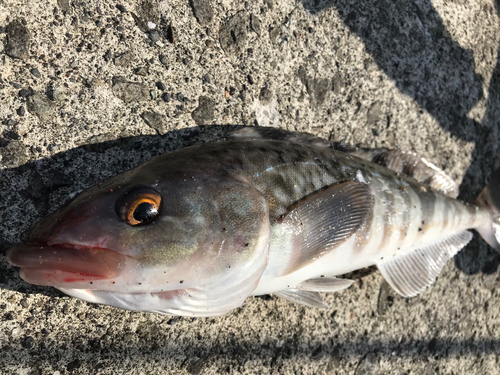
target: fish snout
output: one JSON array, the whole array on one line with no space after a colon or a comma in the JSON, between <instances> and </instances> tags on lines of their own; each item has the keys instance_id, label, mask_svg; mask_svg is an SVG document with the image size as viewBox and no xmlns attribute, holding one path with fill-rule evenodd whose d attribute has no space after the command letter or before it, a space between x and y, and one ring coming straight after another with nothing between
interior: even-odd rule
<instances>
[{"instance_id":1,"label":"fish snout","mask_svg":"<svg viewBox=\"0 0 500 375\"><path fill-rule=\"evenodd\" d=\"M118 277L126 267L127 257L109 249L96 247L66 244L47 245L42 243L30 243L15 246L7 251L7 260L11 265L20 267L20 275L25 281L33 284L59 287L80 284L88 285L97 280L108 280Z\"/></svg>"}]
</instances>

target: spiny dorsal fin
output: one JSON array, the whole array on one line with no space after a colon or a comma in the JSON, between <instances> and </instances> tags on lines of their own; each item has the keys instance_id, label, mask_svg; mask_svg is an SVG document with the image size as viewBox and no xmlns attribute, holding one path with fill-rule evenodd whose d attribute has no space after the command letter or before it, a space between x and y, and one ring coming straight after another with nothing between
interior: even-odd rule
<instances>
[{"instance_id":1,"label":"spiny dorsal fin","mask_svg":"<svg viewBox=\"0 0 500 375\"><path fill-rule=\"evenodd\" d=\"M334 277L326 278L328 277L321 277L307 280L301 283L296 288L303 291L328 292L334 292L342 290L347 288L351 286L354 280L346 279L342 279Z\"/></svg>"},{"instance_id":2,"label":"spiny dorsal fin","mask_svg":"<svg viewBox=\"0 0 500 375\"><path fill-rule=\"evenodd\" d=\"M230 133L229 138L240 138L263 139L269 139L300 143L324 147L330 147L330 143L326 140L315 136L309 133L295 132L283 129L270 127L245 127Z\"/></svg>"},{"instance_id":3,"label":"spiny dorsal fin","mask_svg":"<svg viewBox=\"0 0 500 375\"><path fill-rule=\"evenodd\" d=\"M297 244L295 252L292 256L284 274L289 274L309 264L340 245L358 230L372 214L374 200L368 185L354 180L334 185L314 193L305 199L292 205L281 220L281 224L296 228L294 243Z\"/></svg>"},{"instance_id":4,"label":"spiny dorsal fin","mask_svg":"<svg viewBox=\"0 0 500 375\"><path fill-rule=\"evenodd\" d=\"M328 309L329 307L318 292L307 291L303 291L295 289L289 289L278 292L274 293L274 294L291 302L301 304L310 307Z\"/></svg>"},{"instance_id":5,"label":"spiny dorsal fin","mask_svg":"<svg viewBox=\"0 0 500 375\"><path fill-rule=\"evenodd\" d=\"M422 292L425 288L433 283L448 260L452 257L472 239L472 233L468 231L463 231L430 245L416 249L408 254L387 259L377 263L378 268L388 283L400 294L405 297L412 297Z\"/></svg>"},{"instance_id":6,"label":"spiny dorsal fin","mask_svg":"<svg viewBox=\"0 0 500 375\"><path fill-rule=\"evenodd\" d=\"M383 148L375 149L361 148L341 142L335 142L331 143L323 139L308 133L295 132L277 128L267 127L245 127L230 134L230 138L272 139L332 148L336 150L352 154L358 157L383 166L396 172L401 173L448 196L455 198L459 195L458 186L453 179L452 179L436 166L427 160L413 153L403 151L399 149L391 149Z\"/></svg>"},{"instance_id":7,"label":"spiny dorsal fin","mask_svg":"<svg viewBox=\"0 0 500 375\"><path fill-rule=\"evenodd\" d=\"M413 153L406 152L398 149L388 149L384 148L376 149L365 149L360 148L349 153L361 158L383 166L396 172L401 173L414 179L419 182L445 194L453 198L457 198L459 191L458 186L453 179L452 179L436 166L425 159Z\"/></svg>"}]
</instances>

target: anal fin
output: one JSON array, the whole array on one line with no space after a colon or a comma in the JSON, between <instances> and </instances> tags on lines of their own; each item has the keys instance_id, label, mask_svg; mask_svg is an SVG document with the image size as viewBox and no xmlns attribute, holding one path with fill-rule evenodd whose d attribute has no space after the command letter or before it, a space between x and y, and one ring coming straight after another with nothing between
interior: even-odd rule
<instances>
[{"instance_id":1,"label":"anal fin","mask_svg":"<svg viewBox=\"0 0 500 375\"><path fill-rule=\"evenodd\" d=\"M328 309L329 307L318 292L306 291L294 289L288 289L278 292L274 293L274 294L291 302L301 304L310 307Z\"/></svg>"},{"instance_id":2,"label":"anal fin","mask_svg":"<svg viewBox=\"0 0 500 375\"><path fill-rule=\"evenodd\" d=\"M332 277L328 278L324 277L319 277L321 278L316 278L307 280L299 284L296 288L302 291L328 292L334 292L342 290L347 288L351 286L354 281L349 279L344 279Z\"/></svg>"},{"instance_id":3,"label":"anal fin","mask_svg":"<svg viewBox=\"0 0 500 375\"><path fill-rule=\"evenodd\" d=\"M417 295L434 282L448 260L452 257L472 239L472 233L468 231L463 231L449 237L427 246L419 248L407 254L387 259L377 263L378 268L386 280L396 292L405 297L411 297Z\"/></svg>"}]
</instances>

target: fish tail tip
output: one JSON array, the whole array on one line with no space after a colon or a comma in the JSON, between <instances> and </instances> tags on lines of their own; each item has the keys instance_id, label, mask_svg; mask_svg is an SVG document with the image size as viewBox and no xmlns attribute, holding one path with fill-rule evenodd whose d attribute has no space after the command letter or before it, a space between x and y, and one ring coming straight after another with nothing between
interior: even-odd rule
<instances>
[{"instance_id":1,"label":"fish tail tip","mask_svg":"<svg viewBox=\"0 0 500 375\"><path fill-rule=\"evenodd\" d=\"M477 206L485 207L491 211L491 224L476 229L485 241L494 249L500 253L500 167L493 174L489 182L477 199L476 202Z\"/></svg>"}]
</instances>

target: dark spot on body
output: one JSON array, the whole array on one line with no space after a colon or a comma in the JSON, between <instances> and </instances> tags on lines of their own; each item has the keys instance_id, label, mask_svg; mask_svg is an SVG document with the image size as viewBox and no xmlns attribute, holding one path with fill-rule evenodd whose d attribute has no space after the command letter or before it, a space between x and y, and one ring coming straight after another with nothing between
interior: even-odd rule
<instances>
[{"instance_id":1,"label":"dark spot on body","mask_svg":"<svg viewBox=\"0 0 500 375\"><path fill-rule=\"evenodd\" d=\"M182 280L181 279L180 284L183 284L184 280Z\"/></svg>"},{"instance_id":2,"label":"dark spot on body","mask_svg":"<svg viewBox=\"0 0 500 375\"><path fill-rule=\"evenodd\" d=\"M418 229L419 232L423 230L422 229L420 226Z\"/></svg>"}]
</instances>

